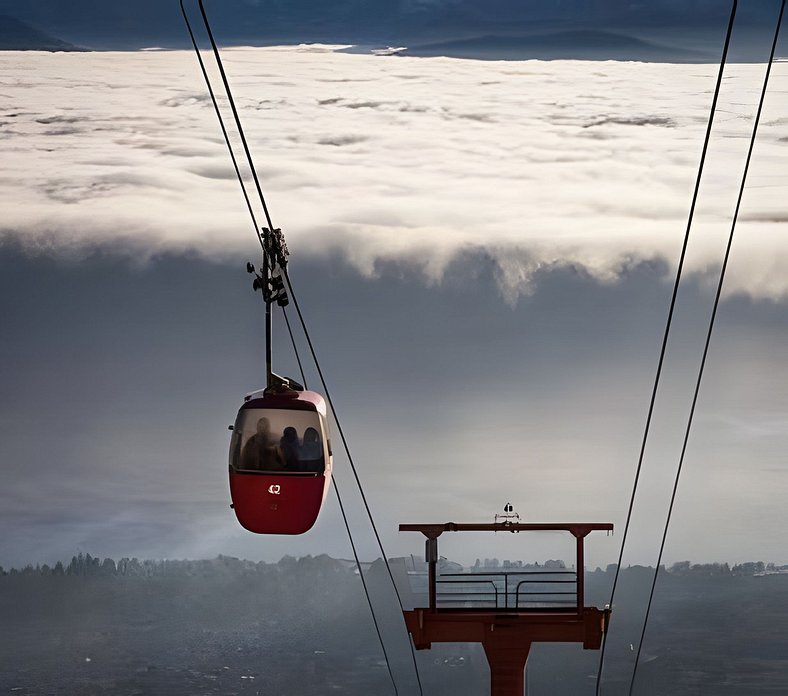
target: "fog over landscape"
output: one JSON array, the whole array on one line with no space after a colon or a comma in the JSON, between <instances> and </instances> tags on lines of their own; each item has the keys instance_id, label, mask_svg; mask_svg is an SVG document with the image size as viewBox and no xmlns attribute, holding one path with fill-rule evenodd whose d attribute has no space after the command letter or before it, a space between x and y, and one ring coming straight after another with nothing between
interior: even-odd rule
<instances>
[{"instance_id":1,"label":"fog over landscape","mask_svg":"<svg viewBox=\"0 0 788 696\"><path fill-rule=\"evenodd\" d=\"M356 55L305 46L226 50L227 65L274 218L285 230L292 253L294 277L375 509L392 551L410 552L416 542L394 532L399 521L489 518L509 498L528 519L609 519L621 527L717 66L573 61L488 62ZM227 507L224 432L243 392L260 384L260 312L241 266L256 255L252 231L192 53L151 51L131 53L1 53L3 262L5 472L3 563L47 562L78 549L117 555L203 557L222 552L274 560L284 553L325 551L348 555L333 502L328 504L314 533L300 539L254 538L237 528ZM781 342L786 333L786 136L786 62L775 64L740 220L675 522L682 531L667 550L671 559L786 561L777 530L784 524L786 380ZM633 562L653 562L655 521L663 518L699 354L763 73L763 65L728 66L687 261L687 271L646 467ZM589 562L602 565L614 559L618 541L591 544ZM41 394L55 395L61 407L40 421ZM277 354L279 371L297 370L282 339ZM551 555L549 538L534 553ZM338 461L338 484L348 474Z\"/></svg>"},{"instance_id":2,"label":"fog over landscape","mask_svg":"<svg viewBox=\"0 0 788 696\"><path fill-rule=\"evenodd\" d=\"M301 536L253 535L241 528L229 506L227 429L245 395L265 378L263 311L245 262L260 264L260 249L176 2L96 3L91 0L0 0L0 593L0 691L24 694L393 694L337 500L340 491L400 694L416 693L414 658L429 696L487 693L490 674L480 645L444 644L411 656L407 632L337 429L340 420L406 608L427 603L423 535L398 531L399 523L489 522L510 502L525 522L613 522L616 532L586 538L584 568L575 568L575 541L568 533L441 535L439 573L466 572L509 602L513 583L534 570L537 608L584 571L586 605L608 602L718 68L729 1L704 0L518 2L461 0L207 1L273 222L283 229L291 253L289 272L330 392L335 484L313 529ZM788 42L778 45L662 563L636 691L640 696L734 696L787 693L788 614L788 459ZM626 694L715 292L751 134L779 2L741 3L725 71L613 613L603 694ZM542 645L529 656L526 693L571 696L593 692L599 653L576 645ZM274 370L302 379L281 311L274 311ZM287 310L309 388L324 392L292 304ZM214 87L220 77L206 52Z\"/></svg>"},{"instance_id":3,"label":"fog over landscape","mask_svg":"<svg viewBox=\"0 0 788 696\"><path fill-rule=\"evenodd\" d=\"M419 268L428 282L440 282L447 265L462 252L482 251L495 266L494 275L507 302L531 291L534 274L546 268L572 268L608 283L639 262L674 262L677 236L685 222L717 66L575 61L479 62L444 58L418 59L339 54L324 46L226 50L228 66L273 211L299 254L324 257L334 252L366 275L374 275L379 264L392 261ZM5 55L1 57L5 74L2 153L9 168L2 190L4 236L22 238L24 245L80 251L97 245L145 258L158 253L192 251L223 262L249 248L249 225L206 90L198 75L192 52ZM779 187L785 182L788 63L776 64L740 225L740 238L725 293L780 300L788 291L784 269L788 242L780 232L787 219ZM727 233L763 73L763 65L729 66L687 270L704 279L720 260L720 241Z\"/></svg>"},{"instance_id":4,"label":"fog over landscape","mask_svg":"<svg viewBox=\"0 0 788 696\"><path fill-rule=\"evenodd\" d=\"M394 693L352 563L323 556L295 558L287 555L275 564L257 563L222 556L202 561L156 561L133 558L103 559L80 553L67 562L0 573L0 608L5 622L0 645L10 658L0 663L0 689L21 694L272 694L322 695L327 689L353 695ZM730 696L784 693L788 680L786 669L788 586L785 574L754 573L757 563L737 566L680 563L661 576L636 692L644 696ZM640 625L640 615L651 574L650 568L624 568L610 636L604 694L626 694ZM488 694L489 671L480 645L449 643L415 653L425 695ZM577 645L536 644L528 657L527 682L530 693L570 696L592 692L599 653ZM382 562L365 567L367 582L375 597L399 693L418 693L412 660ZM596 569L585 574L588 602L599 606L606 601L613 572ZM402 586L405 605L426 600ZM769 596L768 622L762 597Z\"/></svg>"}]
</instances>

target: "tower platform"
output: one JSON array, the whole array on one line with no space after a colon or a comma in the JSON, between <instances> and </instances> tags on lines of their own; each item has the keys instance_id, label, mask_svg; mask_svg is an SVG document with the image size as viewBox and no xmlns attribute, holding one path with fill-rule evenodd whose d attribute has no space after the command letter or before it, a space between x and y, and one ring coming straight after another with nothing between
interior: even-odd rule
<instances>
[{"instance_id":1,"label":"tower platform","mask_svg":"<svg viewBox=\"0 0 788 696\"><path fill-rule=\"evenodd\" d=\"M426 560L428 564L428 606L404 611L404 618L416 649L429 649L433 643L452 642L481 643L490 665L492 696L523 696L524 671L531 645L536 642L580 642L585 649L599 649L610 619L610 610L584 606L584 539L592 531L613 531L613 525L606 523L524 523L507 521L487 524L401 524L399 530L421 532L426 538ZM531 531L566 531L576 538L576 558L575 571L553 568L519 571L438 574L437 537L446 532L467 532L471 531L518 532Z\"/></svg>"}]
</instances>

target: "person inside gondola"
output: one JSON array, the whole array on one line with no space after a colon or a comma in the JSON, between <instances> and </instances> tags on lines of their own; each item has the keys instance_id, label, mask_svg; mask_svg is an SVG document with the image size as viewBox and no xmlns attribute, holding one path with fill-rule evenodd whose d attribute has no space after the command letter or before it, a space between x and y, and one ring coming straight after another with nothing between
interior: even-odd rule
<instances>
[{"instance_id":1,"label":"person inside gondola","mask_svg":"<svg viewBox=\"0 0 788 696\"><path fill-rule=\"evenodd\" d=\"M301 470L299 454L300 450L299 440L296 429L293 427L289 426L284 429L282 438L280 440L279 447L284 458L285 468L289 471L298 471Z\"/></svg>"},{"instance_id":2,"label":"person inside gondola","mask_svg":"<svg viewBox=\"0 0 788 696\"><path fill-rule=\"evenodd\" d=\"M256 434L249 438L243 448L241 458L241 469L267 471L282 471L285 467L285 461L280 447L272 441L269 418L261 417L257 423Z\"/></svg>"},{"instance_id":3,"label":"person inside gondola","mask_svg":"<svg viewBox=\"0 0 788 696\"><path fill-rule=\"evenodd\" d=\"M303 444L300 451L301 464L303 471L320 472L324 470L323 452L323 448L318 431L312 427L308 427L304 433Z\"/></svg>"}]
</instances>

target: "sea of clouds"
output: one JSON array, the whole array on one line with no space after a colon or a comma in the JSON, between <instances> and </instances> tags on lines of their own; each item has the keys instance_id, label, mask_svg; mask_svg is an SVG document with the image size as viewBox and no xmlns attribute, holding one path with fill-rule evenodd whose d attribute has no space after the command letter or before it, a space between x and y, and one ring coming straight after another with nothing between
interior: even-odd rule
<instances>
[{"instance_id":1,"label":"sea of clouds","mask_svg":"<svg viewBox=\"0 0 788 696\"><path fill-rule=\"evenodd\" d=\"M228 48L226 64L275 226L284 227L290 246L301 254L339 254L365 274L374 275L394 261L420 269L426 282L440 282L455 257L472 251L491 259L503 296L511 302L531 290L536 272L566 266L611 283L641 262L664 261L674 269L685 227L718 66L576 61L493 62L437 58L385 57L337 52L330 47ZM0 239L20 238L27 249L80 255L97 246L145 259L163 252L193 251L220 260L254 249L253 230L193 52L144 51L131 53L0 53ZM788 71L788 62L777 62L774 67L742 209L726 291L776 300L788 296ZM700 196L687 269L710 279L718 266L729 229L765 67L739 64L728 66Z\"/></svg>"}]
</instances>

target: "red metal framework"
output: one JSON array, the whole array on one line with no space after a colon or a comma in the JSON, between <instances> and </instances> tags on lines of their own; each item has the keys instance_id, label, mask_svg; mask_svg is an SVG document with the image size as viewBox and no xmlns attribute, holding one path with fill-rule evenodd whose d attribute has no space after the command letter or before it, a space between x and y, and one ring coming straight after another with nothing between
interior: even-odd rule
<instances>
[{"instance_id":1,"label":"red metal framework","mask_svg":"<svg viewBox=\"0 0 788 696\"><path fill-rule=\"evenodd\" d=\"M498 522L485 524L401 524L398 530L421 532L426 538L426 553L429 596L428 607L405 610L404 615L407 627L417 649L430 649L432 642L477 642L483 645L490 667L492 696L522 696L524 687L524 670L531 644L535 642L580 642L585 649L599 649L609 621L610 610L584 606L584 539L592 531L613 531L613 525L608 523L528 523ZM533 593L552 596L574 594L576 599L568 606L555 606L555 599L529 607L520 607L519 588L523 582L538 582L533 580L524 580L517 584L517 594L513 607L509 602L508 575L504 592L504 606L499 606L499 591L495 590L495 607L438 607L437 540L442 533L466 531L520 532L525 531L567 531L576 538L575 592L558 591ZM473 583L473 574L467 574L468 581L458 580L459 575L453 575L453 582ZM562 579L543 581L547 583L564 583L569 581Z\"/></svg>"}]
</instances>

